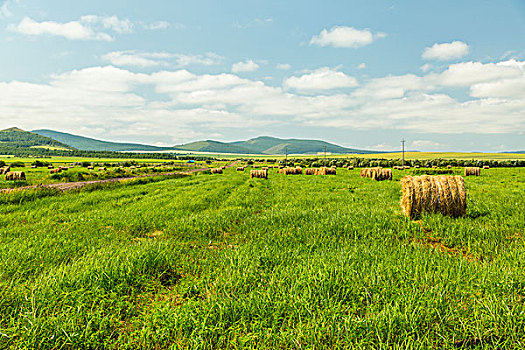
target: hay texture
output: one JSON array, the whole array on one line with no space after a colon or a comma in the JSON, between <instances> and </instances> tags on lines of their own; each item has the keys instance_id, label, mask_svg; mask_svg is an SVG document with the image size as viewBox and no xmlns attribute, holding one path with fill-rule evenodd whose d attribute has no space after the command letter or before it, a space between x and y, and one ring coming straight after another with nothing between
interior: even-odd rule
<instances>
[{"instance_id":1,"label":"hay texture","mask_svg":"<svg viewBox=\"0 0 525 350\"><path fill-rule=\"evenodd\" d=\"M392 180L392 169L386 169L378 168L372 170L371 175L372 180L379 181L388 180Z\"/></svg>"},{"instance_id":2,"label":"hay texture","mask_svg":"<svg viewBox=\"0 0 525 350\"><path fill-rule=\"evenodd\" d=\"M211 170L211 174L221 174L223 173L223 169L221 168L214 168L212 169Z\"/></svg>"},{"instance_id":3,"label":"hay texture","mask_svg":"<svg viewBox=\"0 0 525 350\"><path fill-rule=\"evenodd\" d=\"M10 168L9 166L5 166L7 167L0 168L0 174L4 175L8 173L9 171L10 173Z\"/></svg>"},{"instance_id":4,"label":"hay texture","mask_svg":"<svg viewBox=\"0 0 525 350\"><path fill-rule=\"evenodd\" d=\"M61 172L63 170L60 168L54 168L56 169L51 169L50 172L50 174L56 174Z\"/></svg>"},{"instance_id":5,"label":"hay texture","mask_svg":"<svg viewBox=\"0 0 525 350\"><path fill-rule=\"evenodd\" d=\"M482 169L490 169L490 166L486 165L482 167L484 168Z\"/></svg>"},{"instance_id":6,"label":"hay texture","mask_svg":"<svg viewBox=\"0 0 525 350\"><path fill-rule=\"evenodd\" d=\"M268 177L268 171L266 170L251 170L250 173L250 178L258 178L267 179Z\"/></svg>"},{"instance_id":7,"label":"hay texture","mask_svg":"<svg viewBox=\"0 0 525 350\"><path fill-rule=\"evenodd\" d=\"M8 172L7 174L6 172L5 179L7 181L17 181L26 180L26 177L24 172Z\"/></svg>"},{"instance_id":8,"label":"hay texture","mask_svg":"<svg viewBox=\"0 0 525 350\"><path fill-rule=\"evenodd\" d=\"M466 215L466 209L467 205L464 181L461 176L432 176L425 175L421 176L406 176L401 179L402 192L401 205L404 214L411 219L415 219L421 216L422 212L435 213L440 213L447 216L458 217Z\"/></svg>"},{"instance_id":9,"label":"hay texture","mask_svg":"<svg viewBox=\"0 0 525 350\"><path fill-rule=\"evenodd\" d=\"M478 167L466 167L464 170L464 176L480 176L480 168Z\"/></svg>"},{"instance_id":10,"label":"hay texture","mask_svg":"<svg viewBox=\"0 0 525 350\"><path fill-rule=\"evenodd\" d=\"M376 167L374 168L363 168L360 173L361 177L367 177L371 178L372 176L373 171L378 171L382 169L382 167Z\"/></svg>"},{"instance_id":11,"label":"hay texture","mask_svg":"<svg viewBox=\"0 0 525 350\"><path fill-rule=\"evenodd\" d=\"M238 167L237 166L236 171L243 171L246 169L243 167Z\"/></svg>"},{"instance_id":12,"label":"hay texture","mask_svg":"<svg viewBox=\"0 0 525 350\"><path fill-rule=\"evenodd\" d=\"M288 167L286 168L280 169L279 172L280 174L289 175L299 175L303 173L302 168L300 167Z\"/></svg>"}]
</instances>

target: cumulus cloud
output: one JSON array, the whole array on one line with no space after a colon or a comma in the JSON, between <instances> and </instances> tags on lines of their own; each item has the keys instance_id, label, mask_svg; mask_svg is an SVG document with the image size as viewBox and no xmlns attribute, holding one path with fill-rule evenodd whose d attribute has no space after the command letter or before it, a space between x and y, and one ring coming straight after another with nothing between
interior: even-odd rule
<instances>
[{"instance_id":1,"label":"cumulus cloud","mask_svg":"<svg viewBox=\"0 0 525 350\"><path fill-rule=\"evenodd\" d=\"M232 73L212 74L195 74L185 69L163 70L147 74L110 66L85 68L51 76L47 83L32 83L20 81L0 81L0 124L8 126L13 124L28 128L41 127L75 130L81 125L90 130L102 130L106 133L123 133L127 129L147 135L178 135L180 142L199 134L208 135L238 128L262 131L273 125L291 125L305 127L344 128L355 130L388 129L427 133L513 133L525 131L524 61L509 61L480 64L478 71L483 80L472 80L471 85L462 87L472 95L469 99L459 100L445 93L454 73L463 74L451 66L442 73L430 73L422 76L411 74L364 80L360 86L349 76L333 69L323 68L301 74L284 81L282 86L267 85L264 81L244 78ZM432 139L419 139L412 148L446 147L430 143ZM495 68L505 69L503 74L485 74ZM337 89L354 86L354 90L345 92ZM505 70L511 68L512 76Z\"/></svg>"},{"instance_id":2,"label":"cumulus cloud","mask_svg":"<svg viewBox=\"0 0 525 350\"><path fill-rule=\"evenodd\" d=\"M371 44L375 39L387 37L385 33L378 33L374 34L368 29L361 30L346 26L335 26L329 30L323 29L320 34L312 37L309 44L323 47L330 46L338 48L357 48Z\"/></svg>"},{"instance_id":3,"label":"cumulus cloud","mask_svg":"<svg viewBox=\"0 0 525 350\"><path fill-rule=\"evenodd\" d=\"M255 71L259 69L259 65L252 60L250 58L249 60L238 62L232 65L232 72L236 73L241 72L251 72Z\"/></svg>"},{"instance_id":4,"label":"cumulus cloud","mask_svg":"<svg viewBox=\"0 0 525 350\"><path fill-rule=\"evenodd\" d=\"M39 36L44 35L64 37L70 40L90 40L111 41L115 39L103 30L110 30L120 34L133 32L133 26L132 22L126 19L122 20L115 16L105 17L90 15L88 16L83 16L77 21L72 21L64 23L49 21L38 22L28 17L23 18L17 25L11 25L7 28L12 31L31 36Z\"/></svg>"},{"instance_id":5,"label":"cumulus cloud","mask_svg":"<svg viewBox=\"0 0 525 350\"><path fill-rule=\"evenodd\" d=\"M206 54L200 55L173 54L176 59L177 66L181 67L185 67L191 65L200 65L209 66L221 64L224 60L224 57L212 52L207 52Z\"/></svg>"},{"instance_id":6,"label":"cumulus cloud","mask_svg":"<svg viewBox=\"0 0 525 350\"><path fill-rule=\"evenodd\" d=\"M305 92L329 90L344 88L351 88L359 85L357 81L354 77L349 76L344 73L327 67L325 67L306 73L300 76L294 76L285 80L284 87L288 89L292 89Z\"/></svg>"},{"instance_id":7,"label":"cumulus cloud","mask_svg":"<svg viewBox=\"0 0 525 350\"><path fill-rule=\"evenodd\" d=\"M469 51L469 46L465 43L461 41L454 41L450 43L441 43L443 44L436 43L431 47L427 47L423 52L422 57L423 59L432 60L440 60L444 61L461 58L467 55Z\"/></svg>"}]
</instances>

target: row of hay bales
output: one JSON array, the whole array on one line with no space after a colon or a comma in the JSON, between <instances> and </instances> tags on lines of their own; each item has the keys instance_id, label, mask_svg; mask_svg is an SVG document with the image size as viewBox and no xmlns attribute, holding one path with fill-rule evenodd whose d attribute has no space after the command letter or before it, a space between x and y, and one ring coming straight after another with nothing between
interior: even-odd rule
<instances>
[{"instance_id":1,"label":"row of hay bales","mask_svg":"<svg viewBox=\"0 0 525 350\"><path fill-rule=\"evenodd\" d=\"M456 217L465 216L467 204L465 185L462 176L435 176L423 175L421 176L406 176L401 179L402 194L401 203L401 207L405 215L412 219L418 218L423 212L434 213L440 213L447 216Z\"/></svg>"},{"instance_id":2,"label":"row of hay bales","mask_svg":"<svg viewBox=\"0 0 525 350\"><path fill-rule=\"evenodd\" d=\"M307 168L305 171L305 175L336 175L336 167L332 167L330 168L326 167L322 167L320 168Z\"/></svg>"}]
</instances>

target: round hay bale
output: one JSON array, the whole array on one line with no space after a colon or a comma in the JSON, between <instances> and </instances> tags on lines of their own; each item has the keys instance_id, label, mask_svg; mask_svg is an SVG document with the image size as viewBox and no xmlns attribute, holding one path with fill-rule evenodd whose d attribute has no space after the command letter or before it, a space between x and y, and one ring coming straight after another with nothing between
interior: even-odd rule
<instances>
[{"instance_id":1,"label":"round hay bale","mask_svg":"<svg viewBox=\"0 0 525 350\"><path fill-rule=\"evenodd\" d=\"M406 176L401 179L402 192L401 205L404 215L412 219L418 218L423 212L434 213L440 213L447 216L458 217L466 215L466 208L467 204L466 197L466 192L463 178L460 176L432 176L424 175L422 176Z\"/></svg>"}]
</instances>

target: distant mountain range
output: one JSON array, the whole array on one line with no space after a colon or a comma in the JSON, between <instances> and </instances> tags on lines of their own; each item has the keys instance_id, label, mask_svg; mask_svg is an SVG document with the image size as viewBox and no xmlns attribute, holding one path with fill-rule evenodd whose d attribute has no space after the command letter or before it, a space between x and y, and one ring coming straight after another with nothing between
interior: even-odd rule
<instances>
[{"instance_id":1,"label":"distant mountain range","mask_svg":"<svg viewBox=\"0 0 525 350\"><path fill-rule=\"evenodd\" d=\"M276 155L283 154L287 151L290 154L316 154L325 151L332 154L349 154L353 153L360 154L379 153L376 151L371 151L347 148L323 141L315 140L291 139L281 139L273 137L263 136L245 141L239 141L226 143L212 140L198 141L171 147L159 147L155 146L131 143L123 143L109 142L51 130L35 130L31 132L46 137L78 150L101 151L132 152L167 152L171 151L178 152L200 152L222 154L220 153L239 154L247 154Z\"/></svg>"}]
</instances>

